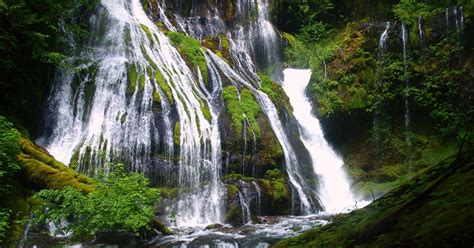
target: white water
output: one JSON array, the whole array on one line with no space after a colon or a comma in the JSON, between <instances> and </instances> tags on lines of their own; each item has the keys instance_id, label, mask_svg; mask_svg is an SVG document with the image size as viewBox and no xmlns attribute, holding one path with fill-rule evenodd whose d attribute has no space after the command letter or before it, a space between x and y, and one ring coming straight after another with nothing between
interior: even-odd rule
<instances>
[{"instance_id":1,"label":"white water","mask_svg":"<svg viewBox=\"0 0 474 248\"><path fill-rule=\"evenodd\" d=\"M379 50L380 60L383 61L384 55L387 48L386 42L388 37L388 33L391 25L390 22L386 22L385 24L385 28L379 39Z\"/></svg>"},{"instance_id":2,"label":"white water","mask_svg":"<svg viewBox=\"0 0 474 248\"><path fill-rule=\"evenodd\" d=\"M408 35L405 24L402 22L401 26L402 30L402 36L403 54L404 70L405 78L407 75L407 71L408 67L407 62L408 39ZM406 78L405 79L405 87L406 91L404 95L405 113L405 127L407 130L409 129L411 120L410 119L410 109L408 97L408 93L407 91L410 86L410 82L408 77ZM409 143L409 138L408 134L406 138L407 144ZM419 39L422 39L421 35Z\"/></svg>"},{"instance_id":3,"label":"white water","mask_svg":"<svg viewBox=\"0 0 474 248\"><path fill-rule=\"evenodd\" d=\"M93 37L104 37L97 41L92 40L88 59L97 65L97 74L87 74L86 79L81 80L77 92L72 92L73 84L73 71L58 79L49 103L54 119L46 124L53 126L54 133L40 137L40 141L55 157L68 164L75 151L80 153L80 169L92 175L100 166L92 168L82 167L89 162L107 167L101 160L99 153L103 152L106 158L115 156L127 162L133 170L146 173L155 169L154 156L158 151L157 147L161 146L167 157L173 156L174 144L172 137L175 122L180 121L180 139L177 183L187 192L181 192L180 199L174 210L178 213L177 221L178 225L203 225L222 222L222 197L225 191L220 180L221 152L218 119L220 108L214 104L215 99L220 97L220 84L215 84L213 93L205 89L202 78L196 78L175 47L171 45L168 39L148 17L144 11L139 0L101 0L102 7L95 18ZM172 122L171 109L171 101L154 77L155 73L161 73L171 91L178 118ZM132 96L127 96L126 89L130 85L127 68L130 63L136 66L138 77ZM93 79L96 89L89 104L84 101L85 85L88 81ZM161 111L153 111L154 94L159 94ZM211 114L210 120L205 118L202 107L208 107ZM125 112L127 117L123 124L120 118ZM148 27L150 35L144 30L142 25ZM162 119L163 126L159 125L158 119ZM143 77L143 89L139 86ZM86 109L90 109L90 115L86 114Z\"/></svg>"},{"instance_id":4,"label":"white water","mask_svg":"<svg viewBox=\"0 0 474 248\"><path fill-rule=\"evenodd\" d=\"M422 18L420 15L418 18L418 28L420 40L420 44L422 49L426 47L426 43L425 34L423 29Z\"/></svg>"},{"instance_id":5,"label":"white water","mask_svg":"<svg viewBox=\"0 0 474 248\"><path fill-rule=\"evenodd\" d=\"M311 70L306 70L286 69L284 72L285 79L282 86L289 98L292 106L294 110L293 113L298 122L300 128L301 138L305 146L308 150L311 156L314 169L319 178L320 187L319 188L319 197L324 207L326 212L335 213L346 211L356 205L356 200L350 189L350 183L347 177L342 159L336 154L326 141L319 121L312 113L312 106L305 94L305 90L311 78Z\"/></svg>"}]
</instances>

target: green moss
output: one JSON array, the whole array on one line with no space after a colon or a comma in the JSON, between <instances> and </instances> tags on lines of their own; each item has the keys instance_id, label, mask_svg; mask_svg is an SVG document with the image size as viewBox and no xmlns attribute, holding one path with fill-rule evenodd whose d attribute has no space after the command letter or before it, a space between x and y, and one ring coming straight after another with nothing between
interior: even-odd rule
<instances>
[{"instance_id":1,"label":"green moss","mask_svg":"<svg viewBox=\"0 0 474 248\"><path fill-rule=\"evenodd\" d=\"M240 95L240 101L239 101L237 88L234 86L228 86L223 89L222 97L223 96L227 110L230 115L233 124L235 128L238 135L242 133L243 124L245 120L244 114L247 118L253 131L254 131L257 137L260 137L260 128L258 124L256 119L259 114L261 110L260 106L251 92L247 89L243 89Z\"/></svg>"},{"instance_id":2,"label":"green moss","mask_svg":"<svg viewBox=\"0 0 474 248\"><path fill-rule=\"evenodd\" d=\"M77 170L77 169L79 165L79 161L80 151L79 149L76 149L72 157L71 158L69 167L75 170Z\"/></svg>"},{"instance_id":3,"label":"green moss","mask_svg":"<svg viewBox=\"0 0 474 248\"><path fill-rule=\"evenodd\" d=\"M180 121L176 122L174 130L174 141L175 145L178 145L179 147L180 143L181 131L180 122L178 122Z\"/></svg>"},{"instance_id":4,"label":"green moss","mask_svg":"<svg viewBox=\"0 0 474 248\"><path fill-rule=\"evenodd\" d=\"M230 49L230 44L228 39L226 35L221 35L220 37L221 45L223 49L228 50Z\"/></svg>"},{"instance_id":5,"label":"green moss","mask_svg":"<svg viewBox=\"0 0 474 248\"><path fill-rule=\"evenodd\" d=\"M285 109L287 113L291 114L292 112L292 108L290 102L289 104L289 99L284 91L280 85L272 80L269 76L263 74L259 74L259 76L261 80L261 90L268 95L268 96L276 106L278 110Z\"/></svg>"},{"instance_id":6,"label":"green moss","mask_svg":"<svg viewBox=\"0 0 474 248\"><path fill-rule=\"evenodd\" d=\"M122 125L123 124L124 124L127 119L128 114L127 113L123 113L125 114L122 114L120 120Z\"/></svg>"},{"instance_id":7,"label":"green moss","mask_svg":"<svg viewBox=\"0 0 474 248\"><path fill-rule=\"evenodd\" d=\"M126 90L126 94L128 95L132 95L135 90L138 77L137 69L135 65L136 64L132 64L128 66L128 73L129 85Z\"/></svg>"},{"instance_id":8,"label":"green moss","mask_svg":"<svg viewBox=\"0 0 474 248\"><path fill-rule=\"evenodd\" d=\"M457 158L453 157L432 167L406 183L391 191L365 208L334 217L331 224L307 232L300 236L282 241L274 247L282 247L305 246L310 247L387 247L395 245L400 245L410 247L458 247L465 243L471 243L474 226L473 218L474 214L471 207L474 202L474 163L471 151Z\"/></svg>"},{"instance_id":9,"label":"green moss","mask_svg":"<svg viewBox=\"0 0 474 248\"><path fill-rule=\"evenodd\" d=\"M139 92L143 92L145 85L146 80L146 76L143 74L141 74L139 80Z\"/></svg>"},{"instance_id":10,"label":"green moss","mask_svg":"<svg viewBox=\"0 0 474 248\"><path fill-rule=\"evenodd\" d=\"M157 103L159 103L157 104L161 103L161 98L159 93L155 91L154 93L153 91L153 100L154 104Z\"/></svg>"},{"instance_id":11,"label":"green moss","mask_svg":"<svg viewBox=\"0 0 474 248\"><path fill-rule=\"evenodd\" d=\"M155 70L155 79L160 87L166 95L168 99L171 104L174 104L174 99L170 88L167 84L165 79L161 72L159 70Z\"/></svg>"},{"instance_id":12,"label":"green moss","mask_svg":"<svg viewBox=\"0 0 474 248\"><path fill-rule=\"evenodd\" d=\"M205 82L208 83L208 70L206 61L204 55L201 50L201 43L191 37L179 32L168 32L167 35L173 44L177 47L180 52L188 61L188 62L194 66L197 66L200 70Z\"/></svg>"},{"instance_id":13,"label":"green moss","mask_svg":"<svg viewBox=\"0 0 474 248\"><path fill-rule=\"evenodd\" d=\"M235 185L228 185L227 188L227 198L229 199L233 199L233 197L234 197L238 194L239 190L237 186Z\"/></svg>"},{"instance_id":14,"label":"green moss","mask_svg":"<svg viewBox=\"0 0 474 248\"><path fill-rule=\"evenodd\" d=\"M149 27L144 24L140 23L140 25L142 29L146 34L152 46L153 46L154 43L153 38L153 37L149 28Z\"/></svg>"},{"instance_id":15,"label":"green moss","mask_svg":"<svg viewBox=\"0 0 474 248\"><path fill-rule=\"evenodd\" d=\"M80 189L86 192L91 192L94 187L94 182L90 179L80 174L74 170L68 167L56 160L43 149L35 145L30 141L24 138L19 141L23 152L18 155L18 159L21 165L26 178L31 185L35 185L42 188L57 189L61 189L66 186L71 186L75 188Z\"/></svg>"},{"instance_id":16,"label":"green moss","mask_svg":"<svg viewBox=\"0 0 474 248\"><path fill-rule=\"evenodd\" d=\"M259 183L262 188L265 195L271 200L272 204L277 204L283 201L285 201L289 199L289 192L286 186L285 180L281 179L274 181L266 179L259 179Z\"/></svg>"},{"instance_id":17,"label":"green moss","mask_svg":"<svg viewBox=\"0 0 474 248\"><path fill-rule=\"evenodd\" d=\"M177 197L179 192L179 188L175 187L174 188L166 187L159 187L158 189L162 198L171 199L175 198Z\"/></svg>"},{"instance_id":18,"label":"green moss","mask_svg":"<svg viewBox=\"0 0 474 248\"><path fill-rule=\"evenodd\" d=\"M213 120L212 119L212 116L210 111L208 107L201 101L200 102L200 107L203 114L205 118L209 121Z\"/></svg>"}]
</instances>

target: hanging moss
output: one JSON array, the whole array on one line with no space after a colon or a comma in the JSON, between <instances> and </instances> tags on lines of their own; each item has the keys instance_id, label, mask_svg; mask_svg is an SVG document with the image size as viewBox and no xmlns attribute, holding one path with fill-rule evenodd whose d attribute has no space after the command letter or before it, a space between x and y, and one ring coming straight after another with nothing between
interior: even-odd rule
<instances>
[{"instance_id":1,"label":"hanging moss","mask_svg":"<svg viewBox=\"0 0 474 248\"><path fill-rule=\"evenodd\" d=\"M180 122L178 122L180 121L176 122L174 130L174 141L175 145L180 145L180 135L181 137L180 130L181 130L180 127Z\"/></svg>"},{"instance_id":2,"label":"hanging moss","mask_svg":"<svg viewBox=\"0 0 474 248\"><path fill-rule=\"evenodd\" d=\"M200 70L205 82L208 83L208 70L206 61L204 55L201 50L201 43L193 38L182 33L178 32L168 32L167 35L173 44L177 47L180 52L185 58L187 62L194 66L197 66Z\"/></svg>"}]
</instances>

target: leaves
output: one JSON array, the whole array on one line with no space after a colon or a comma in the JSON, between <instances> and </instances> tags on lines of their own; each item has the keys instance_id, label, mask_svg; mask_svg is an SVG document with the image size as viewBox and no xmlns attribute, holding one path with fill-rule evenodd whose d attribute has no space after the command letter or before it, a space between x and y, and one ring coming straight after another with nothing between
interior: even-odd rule
<instances>
[{"instance_id":1,"label":"leaves","mask_svg":"<svg viewBox=\"0 0 474 248\"><path fill-rule=\"evenodd\" d=\"M149 222L154 216L154 204L159 198L159 193L157 189L149 188L149 181L142 175L138 173L133 173L127 176L123 171L123 166L119 163L112 172L106 177L99 178L96 189L87 195L76 189L69 187L62 190L44 190L38 193L37 197L43 200L44 204L38 213L39 217L38 222L52 221L59 224L61 220L67 220L71 223L62 229L66 231L72 231L75 237L85 237L93 235L99 232L109 230L113 231L124 230L137 234L143 228L148 227Z\"/></svg>"}]
</instances>

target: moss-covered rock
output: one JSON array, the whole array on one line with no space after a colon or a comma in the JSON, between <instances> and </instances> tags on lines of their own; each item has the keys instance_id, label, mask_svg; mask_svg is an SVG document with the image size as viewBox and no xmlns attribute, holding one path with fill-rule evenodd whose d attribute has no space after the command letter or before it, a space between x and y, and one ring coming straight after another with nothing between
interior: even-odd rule
<instances>
[{"instance_id":1,"label":"moss-covered rock","mask_svg":"<svg viewBox=\"0 0 474 248\"><path fill-rule=\"evenodd\" d=\"M180 139L181 135L181 131L180 122L178 122L180 121L176 122L174 130L174 141L175 145L179 146L181 144Z\"/></svg>"},{"instance_id":2,"label":"moss-covered rock","mask_svg":"<svg viewBox=\"0 0 474 248\"><path fill-rule=\"evenodd\" d=\"M228 86L223 89L222 95L224 99L227 111L232 119L232 122L238 135L242 134L243 125L245 121L246 116L250 125L250 126L257 137L260 137L260 128L256 120L257 117L261 110L260 106L253 95L251 91L247 89L243 89L240 93L240 100L239 97L239 92L235 86Z\"/></svg>"},{"instance_id":3,"label":"moss-covered rock","mask_svg":"<svg viewBox=\"0 0 474 248\"><path fill-rule=\"evenodd\" d=\"M87 193L92 191L94 188L94 182L89 178L68 167L56 160L45 150L25 138L21 138L20 143L22 151L18 156L18 159L22 168L23 177L27 182L29 184L41 189L45 188L52 189L61 189L66 186L70 186L82 190Z\"/></svg>"},{"instance_id":4,"label":"moss-covered rock","mask_svg":"<svg viewBox=\"0 0 474 248\"><path fill-rule=\"evenodd\" d=\"M208 75L209 75L206 61L204 55L201 50L201 43L191 37L179 32L168 32L167 35L171 41L178 49L188 63L193 66L197 66L201 72L202 75L205 82L208 82Z\"/></svg>"},{"instance_id":5,"label":"moss-covered rock","mask_svg":"<svg viewBox=\"0 0 474 248\"><path fill-rule=\"evenodd\" d=\"M350 213L333 217L332 223L322 227L307 232L300 236L279 242L275 247L397 247L401 246L412 247L462 247L471 245L474 241L472 234L474 230L474 213L471 207L474 203L474 161L471 150L462 156L455 156L430 168L406 183L393 190L367 207Z\"/></svg>"}]
</instances>

